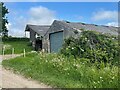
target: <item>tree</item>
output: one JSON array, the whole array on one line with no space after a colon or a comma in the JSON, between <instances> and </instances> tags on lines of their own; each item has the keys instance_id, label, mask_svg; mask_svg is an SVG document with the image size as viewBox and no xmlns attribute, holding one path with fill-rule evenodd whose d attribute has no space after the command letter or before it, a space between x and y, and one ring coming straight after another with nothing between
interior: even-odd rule
<instances>
[{"instance_id":1,"label":"tree","mask_svg":"<svg viewBox=\"0 0 120 90\"><path fill-rule=\"evenodd\" d=\"M2 9L2 31L1 32L3 37L7 37L8 35L8 31L6 25L7 23L8 25L8 21L6 15L7 14L9 13L7 8L6 7L2 1L0 4L1 8L0 9Z\"/></svg>"}]
</instances>

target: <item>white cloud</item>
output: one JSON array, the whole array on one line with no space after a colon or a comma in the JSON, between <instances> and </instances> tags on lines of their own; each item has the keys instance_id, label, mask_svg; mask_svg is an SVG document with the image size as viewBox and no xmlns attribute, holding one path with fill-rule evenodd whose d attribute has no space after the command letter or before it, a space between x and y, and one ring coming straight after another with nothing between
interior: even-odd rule
<instances>
[{"instance_id":1,"label":"white cloud","mask_svg":"<svg viewBox=\"0 0 120 90\"><path fill-rule=\"evenodd\" d=\"M40 6L36 7L34 7L30 8L29 13L30 17L28 21L28 23L33 24L52 24L52 23L55 19L55 12L51 10L48 9L48 8Z\"/></svg>"},{"instance_id":2,"label":"white cloud","mask_svg":"<svg viewBox=\"0 0 120 90\"><path fill-rule=\"evenodd\" d=\"M110 22L105 25L109 26L113 26L118 27L118 23L116 22Z\"/></svg>"},{"instance_id":3,"label":"white cloud","mask_svg":"<svg viewBox=\"0 0 120 90\"><path fill-rule=\"evenodd\" d=\"M12 20L14 21L9 21L8 25L6 25L8 29L9 32L8 33L10 36L23 37L25 36L25 32L24 32L26 24L26 20L27 20L25 17L20 15L21 16L16 15L15 17L14 15Z\"/></svg>"},{"instance_id":4,"label":"white cloud","mask_svg":"<svg viewBox=\"0 0 120 90\"><path fill-rule=\"evenodd\" d=\"M118 12L116 11L111 11L99 10L101 11L94 12L93 15L92 20L96 21L107 20L117 21L118 19Z\"/></svg>"},{"instance_id":5,"label":"white cloud","mask_svg":"<svg viewBox=\"0 0 120 90\"><path fill-rule=\"evenodd\" d=\"M18 37L22 37L25 36L25 26L28 24L35 24L33 25L37 24L40 25L44 24L48 24L47 25L52 23L55 18L55 12L45 7L39 6L37 7L32 7L28 10L29 11L25 13L27 14L26 16L22 16L20 12L19 14L19 10L18 13L17 11L18 15L13 16L13 21L8 24L7 27L9 31L9 35ZM29 35L30 34L27 34L27 38ZM27 16L29 17L26 17Z\"/></svg>"}]
</instances>

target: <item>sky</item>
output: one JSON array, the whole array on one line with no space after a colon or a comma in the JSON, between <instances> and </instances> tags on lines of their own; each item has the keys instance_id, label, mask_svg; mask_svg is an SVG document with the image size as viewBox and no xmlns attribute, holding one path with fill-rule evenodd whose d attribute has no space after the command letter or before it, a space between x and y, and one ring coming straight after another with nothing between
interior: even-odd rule
<instances>
[{"instance_id":1,"label":"sky","mask_svg":"<svg viewBox=\"0 0 120 90\"><path fill-rule=\"evenodd\" d=\"M51 25L53 21L57 19L58 20L66 20L72 22L81 22L89 24L107 25L110 26L116 26L118 25L117 20L118 22L118 3L116 2L5 2L6 7L9 9L9 13L7 16L9 23L10 24L6 25L9 31L9 35L13 36L24 37L25 35L24 30L25 32L25 27L27 24L40 25ZM29 36L29 34L26 35Z\"/></svg>"}]
</instances>

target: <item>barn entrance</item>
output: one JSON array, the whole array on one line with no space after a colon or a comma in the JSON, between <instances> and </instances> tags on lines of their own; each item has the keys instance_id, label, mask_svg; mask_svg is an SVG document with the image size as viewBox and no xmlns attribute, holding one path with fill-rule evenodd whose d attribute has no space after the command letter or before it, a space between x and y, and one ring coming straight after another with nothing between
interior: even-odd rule
<instances>
[{"instance_id":1,"label":"barn entrance","mask_svg":"<svg viewBox=\"0 0 120 90\"><path fill-rule=\"evenodd\" d=\"M37 38L35 42L35 51L41 51L42 49L42 39L38 38Z\"/></svg>"},{"instance_id":2,"label":"barn entrance","mask_svg":"<svg viewBox=\"0 0 120 90\"><path fill-rule=\"evenodd\" d=\"M58 32L52 33L51 32L49 39L50 37L50 52L54 52L55 53L59 52L60 48L61 49L63 42L63 31Z\"/></svg>"}]
</instances>

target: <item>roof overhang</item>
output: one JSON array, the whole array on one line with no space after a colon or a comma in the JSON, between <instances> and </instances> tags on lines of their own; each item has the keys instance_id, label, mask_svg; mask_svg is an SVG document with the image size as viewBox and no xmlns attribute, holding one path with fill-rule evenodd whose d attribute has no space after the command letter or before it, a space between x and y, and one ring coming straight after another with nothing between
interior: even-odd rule
<instances>
[{"instance_id":1,"label":"roof overhang","mask_svg":"<svg viewBox=\"0 0 120 90\"><path fill-rule=\"evenodd\" d=\"M48 30L50 27L50 25L26 25L25 31L30 31L28 32L32 31L36 32L36 34L43 36Z\"/></svg>"}]
</instances>

